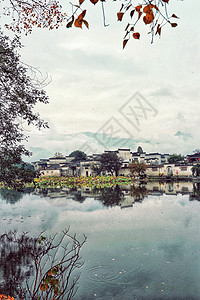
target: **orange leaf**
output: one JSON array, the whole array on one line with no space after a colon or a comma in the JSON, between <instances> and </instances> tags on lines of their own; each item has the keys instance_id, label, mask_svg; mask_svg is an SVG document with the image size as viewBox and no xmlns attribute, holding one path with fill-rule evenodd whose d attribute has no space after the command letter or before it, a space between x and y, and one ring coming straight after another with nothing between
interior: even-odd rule
<instances>
[{"instance_id":1,"label":"orange leaf","mask_svg":"<svg viewBox=\"0 0 200 300\"><path fill-rule=\"evenodd\" d=\"M85 0L79 0L79 4L81 5Z\"/></svg>"},{"instance_id":2,"label":"orange leaf","mask_svg":"<svg viewBox=\"0 0 200 300\"><path fill-rule=\"evenodd\" d=\"M139 12L142 7L142 5L139 5L135 7L136 11L138 11Z\"/></svg>"},{"instance_id":3,"label":"orange leaf","mask_svg":"<svg viewBox=\"0 0 200 300\"><path fill-rule=\"evenodd\" d=\"M152 11L150 3L149 5L147 5L143 8L143 12L148 14L149 13Z\"/></svg>"},{"instance_id":4,"label":"orange leaf","mask_svg":"<svg viewBox=\"0 0 200 300\"><path fill-rule=\"evenodd\" d=\"M145 24L149 24L152 23L152 22L154 18L153 12L151 10L151 13L145 14L147 15L143 17L143 20Z\"/></svg>"},{"instance_id":5,"label":"orange leaf","mask_svg":"<svg viewBox=\"0 0 200 300\"><path fill-rule=\"evenodd\" d=\"M44 291L48 288L48 285L46 284L41 284L40 287L41 290Z\"/></svg>"},{"instance_id":6,"label":"orange leaf","mask_svg":"<svg viewBox=\"0 0 200 300\"><path fill-rule=\"evenodd\" d=\"M90 0L94 5L99 1L97 0Z\"/></svg>"},{"instance_id":7,"label":"orange leaf","mask_svg":"<svg viewBox=\"0 0 200 300\"><path fill-rule=\"evenodd\" d=\"M88 29L89 29L89 25L87 21L85 20L83 20L83 22Z\"/></svg>"},{"instance_id":8,"label":"orange leaf","mask_svg":"<svg viewBox=\"0 0 200 300\"><path fill-rule=\"evenodd\" d=\"M77 19L76 19L74 23L75 28L76 27L78 27L82 28L82 24L83 20Z\"/></svg>"},{"instance_id":9,"label":"orange leaf","mask_svg":"<svg viewBox=\"0 0 200 300\"><path fill-rule=\"evenodd\" d=\"M138 32L134 33L133 34L133 38L138 39L140 38L140 33Z\"/></svg>"},{"instance_id":10,"label":"orange leaf","mask_svg":"<svg viewBox=\"0 0 200 300\"><path fill-rule=\"evenodd\" d=\"M138 20L139 20L142 14L142 12L140 11L138 11Z\"/></svg>"},{"instance_id":11,"label":"orange leaf","mask_svg":"<svg viewBox=\"0 0 200 300\"><path fill-rule=\"evenodd\" d=\"M124 41L123 39L123 49L124 49L129 39L125 39Z\"/></svg>"},{"instance_id":12,"label":"orange leaf","mask_svg":"<svg viewBox=\"0 0 200 300\"><path fill-rule=\"evenodd\" d=\"M77 19L82 20L83 20L84 17L86 13L86 10L83 10L81 14L79 15Z\"/></svg>"},{"instance_id":13,"label":"orange leaf","mask_svg":"<svg viewBox=\"0 0 200 300\"><path fill-rule=\"evenodd\" d=\"M122 20L124 13L120 12L118 14L117 12L118 21L122 21Z\"/></svg>"}]
</instances>

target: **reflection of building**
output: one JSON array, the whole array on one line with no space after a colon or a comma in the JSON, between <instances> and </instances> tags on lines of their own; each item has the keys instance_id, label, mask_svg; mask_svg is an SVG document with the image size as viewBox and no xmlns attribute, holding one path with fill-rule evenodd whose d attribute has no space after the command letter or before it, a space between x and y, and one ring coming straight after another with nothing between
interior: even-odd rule
<instances>
[{"instance_id":1,"label":"reflection of building","mask_svg":"<svg viewBox=\"0 0 200 300\"><path fill-rule=\"evenodd\" d=\"M177 182L171 181L169 182L148 182L146 185L147 190L148 188L148 193L155 195L160 195L164 193L167 194L171 194L175 195L179 193L184 194L188 194L192 193L193 189L193 183L190 181L182 181Z\"/></svg>"},{"instance_id":2,"label":"reflection of building","mask_svg":"<svg viewBox=\"0 0 200 300\"><path fill-rule=\"evenodd\" d=\"M70 189L71 188L55 189L35 189L34 194L45 196L45 200L50 204L54 206L64 206L68 205L68 200L72 200L81 203L85 201L85 199L90 198L95 199L102 202L102 204L108 207L117 205L123 208L132 207L135 203L142 202L149 195L156 196L160 196L164 194L168 195L172 195L185 194L190 195L190 200L200 200L200 183L195 183L183 181L176 182L172 181L168 182L157 182L148 182L147 184L143 185L136 184L132 185L119 185L110 187L102 188L97 188L86 186Z\"/></svg>"}]
</instances>

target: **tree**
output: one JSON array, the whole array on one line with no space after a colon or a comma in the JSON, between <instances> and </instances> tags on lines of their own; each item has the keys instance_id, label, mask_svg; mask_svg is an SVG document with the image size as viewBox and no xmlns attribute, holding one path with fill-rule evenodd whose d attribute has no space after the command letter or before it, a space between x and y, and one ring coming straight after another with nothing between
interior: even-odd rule
<instances>
[{"instance_id":1,"label":"tree","mask_svg":"<svg viewBox=\"0 0 200 300\"><path fill-rule=\"evenodd\" d=\"M0 249L1 271L1 283L0 281L1 292L12 295L18 299L24 299L28 300L43 299L47 300L58 299L73 299L76 292L76 286L79 280L79 276L74 277L74 271L80 268L84 264L81 262L80 251L86 240L85 235L82 242L78 241L75 235L73 236L69 234L69 229L64 230L61 236L45 237L44 232L33 238L26 233L19 235L16 231L5 233L0 236Z\"/></svg>"},{"instance_id":2,"label":"tree","mask_svg":"<svg viewBox=\"0 0 200 300\"><path fill-rule=\"evenodd\" d=\"M192 175L195 177L199 177L200 175L200 164L195 164L192 168Z\"/></svg>"},{"instance_id":3,"label":"tree","mask_svg":"<svg viewBox=\"0 0 200 300\"><path fill-rule=\"evenodd\" d=\"M27 74L27 67L20 62L20 58L17 51L22 47L19 38L15 37L12 41L1 32L0 33L0 107L1 111L0 118L0 181L9 185L15 187L16 180L26 181L30 181L34 175L33 170L27 169L27 165L22 160L22 155L28 156L31 154L22 144L27 138L23 131L23 122L25 122L29 125L34 125L40 129L48 127L47 123L41 120L39 114L32 111L34 107L37 103L48 103L48 99L45 93Z\"/></svg>"},{"instance_id":4,"label":"tree","mask_svg":"<svg viewBox=\"0 0 200 300\"><path fill-rule=\"evenodd\" d=\"M93 163L91 166L92 171L97 175L100 175L102 170L101 164L97 163Z\"/></svg>"},{"instance_id":5,"label":"tree","mask_svg":"<svg viewBox=\"0 0 200 300\"><path fill-rule=\"evenodd\" d=\"M142 152L143 154L143 150L141 146L138 146L137 151L137 153L141 154Z\"/></svg>"},{"instance_id":6,"label":"tree","mask_svg":"<svg viewBox=\"0 0 200 300\"><path fill-rule=\"evenodd\" d=\"M175 163L180 162L185 160L185 157L183 155L179 154L173 154L169 156L168 162L171 163Z\"/></svg>"},{"instance_id":7,"label":"tree","mask_svg":"<svg viewBox=\"0 0 200 300\"><path fill-rule=\"evenodd\" d=\"M103 153L100 158L101 170L103 171L107 171L107 172L112 174L113 175L115 171L116 176L118 176L119 171L122 165L122 159L118 157L116 153L112 152L105 152L107 153Z\"/></svg>"},{"instance_id":8,"label":"tree","mask_svg":"<svg viewBox=\"0 0 200 300\"><path fill-rule=\"evenodd\" d=\"M10 23L5 24L6 28L19 33L23 31L27 34L32 32L34 27L41 28L47 28L51 30L60 26L66 23L66 28L70 28L73 26L79 28L85 27L89 29L89 24L85 17L90 3L99 5L103 16L104 26L108 26L105 15L105 10L106 6L109 1L103 0L92 0L88 1L84 0L79 0L79 3L73 3L69 2L66 4L70 5L70 12L66 13L67 9L63 8L59 0L46 0L42 1L38 0L31 0L27 1L17 0L8 0L8 5L4 5L4 15L10 17ZM179 18L174 14L168 16L168 7L170 0L143 0L139 1L115 0L114 6L113 10L117 21L129 20L125 27L125 34L123 40L123 49L132 36L135 39L140 39L140 32L136 31L137 23L141 23L150 27L151 39L152 43L156 34L161 35L162 28L167 24L174 28L178 25L173 20Z\"/></svg>"},{"instance_id":9,"label":"tree","mask_svg":"<svg viewBox=\"0 0 200 300\"><path fill-rule=\"evenodd\" d=\"M130 195L135 198L133 199L136 201L142 201L145 197L146 195L147 197L148 192L147 188L143 185L140 185L138 186L133 185L131 186Z\"/></svg>"},{"instance_id":10,"label":"tree","mask_svg":"<svg viewBox=\"0 0 200 300\"><path fill-rule=\"evenodd\" d=\"M139 163L141 162L134 162L130 164L129 167L131 174L135 176L139 176L140 177L144 175L147 168L147 167L143 162Z\"/></svg>"},{"instance_id":11,"label":"tree","mask_svg":"<svg viewBox=\"0 0 200 300\"><path fill-rule=\"evenodd\" d=\"M84 161L87 159L87 155L82 151L77 150L75 151L74 151L68 155L71 157L75 157L74 158L73 160L77 162Z\"/></svg>"},{"instance_id":12,"label":"tree","mask_svg":"<svg viewBox=\"0 0 200 300\"><path fill-rule=\"evenodd\" d=\"M64 158L63 154L59 152L57 152L54 154L54 158Z\"/></svg>"},{"instance_id":13,"label":"tree","mask_svg":"<svg viewBox=\"0 0 200 300\"><path fill-rule=\"evenodd\" d=\"M105 188L100 190L101 194L101 196L99 198L102 202L104 206L110 207L114 206L119 205L120 202L124 200L124 195L122 190L119 185L117 185L113 187L105 187Z\"/></svg>"}]
</instances>

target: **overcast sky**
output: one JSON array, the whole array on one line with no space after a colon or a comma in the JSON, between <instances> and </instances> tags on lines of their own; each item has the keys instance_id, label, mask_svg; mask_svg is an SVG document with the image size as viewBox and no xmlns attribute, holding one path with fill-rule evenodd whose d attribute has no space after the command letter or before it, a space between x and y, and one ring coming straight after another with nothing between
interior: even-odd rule
<instances>
[{"instance_id":1,"label":"overcast sky","mask_svg":"<svg viewBox=\"0 0 200 300\"><path fill-rule=\"evenodd\" d=\"M112 3L106 7L107 21L111 25L105 28L103 26L100 2L95 6L89 5L86 18L90 25L90 29L85 28L82 30L78 28L68 29L64 27L54 31L42 30L35 30L31 35L22 37L22 42L25 46L21 52L23 61L35 67L39 68L43 75L47 74L52 79L46 89L50 101L49 105L38 105L37 109L43 118L49 122L50 130L39 133L33 129L25 128L30 136L28 147L41 147L51 152L56 150L68 151L73 150L73 140L75 151L77 141L82 135L71 136L71 134L86 132L109 132L106 126L118 132L118 137L122 137L151 141L145 145L141 143L146 151L154 151L174 153L192 153L193 149L200 148L199 134L200 122L199 114L200 110L200 30L200 0L171 0L169 14L174 13L180 17L177 28L164 27L161 38L156 37L154 43L150 44L150 37L147 27L143 26L140 41L131 39L124 50L122 50L122 41L125 25L115 21L117 16L113 14L113 7L121 4ZM143 111L137 106L142 104L147 110ZM133 116L133 109L138 116ZM71 144L71 148L67 147L66 143ZM139 91L139 97L134 96Z\"/></svg>"}]
</instances>

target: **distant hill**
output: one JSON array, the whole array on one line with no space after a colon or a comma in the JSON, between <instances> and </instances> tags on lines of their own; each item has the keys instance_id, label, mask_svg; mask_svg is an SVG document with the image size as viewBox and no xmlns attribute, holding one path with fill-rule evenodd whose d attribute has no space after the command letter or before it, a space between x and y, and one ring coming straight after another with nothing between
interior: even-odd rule
<instances>
[{"instance_id":1,"label":"distant hill","mask_svg":"<svg viewBox=\"0 0 200 300\"><path fill-rule=\"evenodd\" d=\"M74 134L60 134L56 136L54 135L52 138L48 136L48 137L45 141L45 137L40 137L38 136L37 140L37 144L41 145L40 147L34 146L30 146L29 149L32 153L32 156L29 158L25 158L26 161L36 161L42 158L48 158L54 156L55 152L60 152L64 155L69 155L72 151L77 150L83 150L86 154L101 153L105 150L115 150L119 148L129 148L134 151L136 150L139 145L141 145L145 148L145 144L151 144L150 140L140 139L124 138L112 137L106 134L102 133L84 132Z\"/></svg>"}]
</instances>

